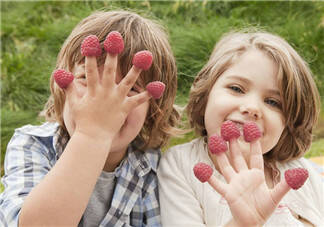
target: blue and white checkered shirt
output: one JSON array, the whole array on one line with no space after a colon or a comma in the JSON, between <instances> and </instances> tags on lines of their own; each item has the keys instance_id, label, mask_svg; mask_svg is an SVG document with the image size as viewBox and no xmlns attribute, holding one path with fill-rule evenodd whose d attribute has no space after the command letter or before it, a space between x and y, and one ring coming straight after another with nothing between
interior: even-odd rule
<instances>
[{"instance_id":1,"label":"blue and white checkered shirt","mask_svg":"<svg viewBox=\"0 0 324 227\"><path fill-rule=\"evenodd\" d=\"M18 221L21 208L26 197L29 193L43 178L52 168L64 150L67 140L59 135L59 125L56 123L51 123L47 122L40 126L34 126L28 125L16 130L11 140L8 145L5 160L5 174L2 179L5 190L0 196L0 226L18 226ZM110 208L99 226L161 226L156 172L160 156L160 150L149 149L144 152L134 150L130 145L128 149L127 157L116 170L116 183Z\"/></svg>"}]
</instances>

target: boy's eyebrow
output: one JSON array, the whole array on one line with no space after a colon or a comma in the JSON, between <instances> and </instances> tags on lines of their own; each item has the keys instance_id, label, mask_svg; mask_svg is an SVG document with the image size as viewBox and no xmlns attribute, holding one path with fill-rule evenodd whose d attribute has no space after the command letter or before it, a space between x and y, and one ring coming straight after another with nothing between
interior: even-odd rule
<instances>
[{"instance_id":1,"label":"boy's eyebrow","mask_svg":"<svg viewBox=\"0 0 324 227\"><path fill-rule=\"evenodd\" d=\"M251 81L248 79L240 76L234 75L230 75L232 76L228 76L227 79L231 79L238 80L246 84L251 84ZM280 91L276 89L267 89L267 93L277 96L280 96Z\"/></svg>"}]
</instances>

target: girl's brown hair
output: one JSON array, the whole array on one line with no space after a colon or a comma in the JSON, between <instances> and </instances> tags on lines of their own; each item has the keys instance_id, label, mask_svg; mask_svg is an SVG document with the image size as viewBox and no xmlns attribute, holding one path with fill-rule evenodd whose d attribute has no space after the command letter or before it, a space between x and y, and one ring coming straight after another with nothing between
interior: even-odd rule
<instances>
[{"instance_id":1,"label":"girl's brown hair","mask_svg":"<svg viewBox=\"0 0 324 227\"><path fill-rule=\"evenodd\" d=\"M206 137L207 133L205 129L204 116L209 94L215 82L231 65L235 64L236 60L245 52L253 48L261 51L267 54L278 66L278 85L282 102L282 111L285 118L285 128L278 142L273 149L265 154L265 159L270 162L276 161L286 161L303 156L311 144L313 127L318 118L320 107L320 100L318 91L310 70L307 64L298 54L286 41L279 37L265 32L234 32L226 35L218 42L213 51L208 62L197 75L192 86L187 107L187 112L190 124L200 136Z\"/></svg>"},{"instance_id":2,"label":"girl's brown hair","mask_svg":"<svg viewBox=\"0 0 324 227\"><path fill-rule=\"evenodd\" d=\"M142 86L152 81L162 81L166 86L165 91L163 95L160 99L151 101L144 125L135 141L143 149L160 147L166 144L170 136L176 135L179 131L176 127L179 120L179 115L173 105L175 99L177 87L177 70L174 57L169 43L167 34L163 27L158 23L128 11L112 11L106 12L100 11L92 14L80 22L73 30L64 43L58 56L56 67L70 71L72 71L75 64L84 61L84 56L81 55L80 47L83 40L89 35L97 35L102 46L107 34L112 31L118 31L123 37L125 45L123 52L119 55L119 59L121 74L125 76L132 66L132 58L136 52L143 50L149 50L153 55L153 62L151 68L147 71L142 72L139 80ZM65 99L64 93L56 84L52 75L50 82L51 95L44 109L47 121L57 121L61 126L61 131L64 135L68 135L63 118L63 110ZM105 54L98 59L98 64L104 64Z\"/></svg>"}]
</instances>

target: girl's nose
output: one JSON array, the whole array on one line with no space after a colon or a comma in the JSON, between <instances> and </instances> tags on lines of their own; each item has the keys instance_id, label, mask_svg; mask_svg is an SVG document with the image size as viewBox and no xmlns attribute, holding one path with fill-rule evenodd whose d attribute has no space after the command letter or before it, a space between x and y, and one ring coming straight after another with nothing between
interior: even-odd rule
<instances>
[{"instance_id":1,"label":"girl's nose","mask_svg":"<svg viewBox=\"0 0 324 227\"><path fill-rule=\"evenodd\" d=\"M240 110L241 114L242 114L249 117L250 118L254 119L252 120L257 120L261 118L262 116L262 114L260 108L257 103L253 103L252 99L251 102L246 102L248 103L243 104L240 106Z\"/></svg>"}]
</instances>

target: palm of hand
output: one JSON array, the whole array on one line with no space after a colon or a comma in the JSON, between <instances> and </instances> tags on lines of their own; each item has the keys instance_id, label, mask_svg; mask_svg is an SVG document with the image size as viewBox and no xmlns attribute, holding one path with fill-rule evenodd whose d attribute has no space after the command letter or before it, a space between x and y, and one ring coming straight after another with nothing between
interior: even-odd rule
<instances>
[{"instance_id":1,"label":"palm of hand","mask_svg":"<svg viewBox=\"0 0 324 227\"><path fill-rule=\"evenodd\" d=\"M238 144L236 140L229 141L230 153L229 157L223 152L216 155L216 163L214 162L219 168L227 183L222 182L212 175L208 181L208 182L215 190L225 198L230 208L235 224L239 226L252 226L263 225L271 215L282 198L290 189L284 180L283 180L272 189L268 188L265 178L264 167L261 145L259 141L251 142L249 162L247 163L241 152ZM232 157L230 162L227 158Z\"/></svg>"},{"instance_id":2,"label":"palm of hand","mask_svg":"<svg viewBox=\"0 0 324 227\"><path fill-rule=\"evenodd\" d=\"M224 197L227 201L232 213L234 219L239 223L244 226L251 226L256 225L260 223L265 223L268 217L269 217L276 207L276 205L272 199L271 192L267 186L266 183L263 171L259 169L254 168L250 169L243 170L237 174L233 177L228 185L226 193L225 192Z\"/></svg>"},{"instance_id":3,"label":"palm of hand","mask_svg":"<svg viewBox=\"0 0 324 227\"><path fill-rule=\"evenodd\" d=\"M115 136L124 123L130 111L145 102L149 100L150 97L147 92L142 92L133 96L128 95L142 70L132 67L128 73L118 84L116 83L117 69L117 64L118 60L117 55L113 55L107 54L105 63L100 74L97 64L97 61L95 57L86 57L85 62L86 86L86 90L79 91L83 89L78 89L76 84L72 83L69 86L66 90L67 100L69 110L74 119L76 130L85 134L102 138L105 139L111 136Z\"/></svg>"}]
</instances>

